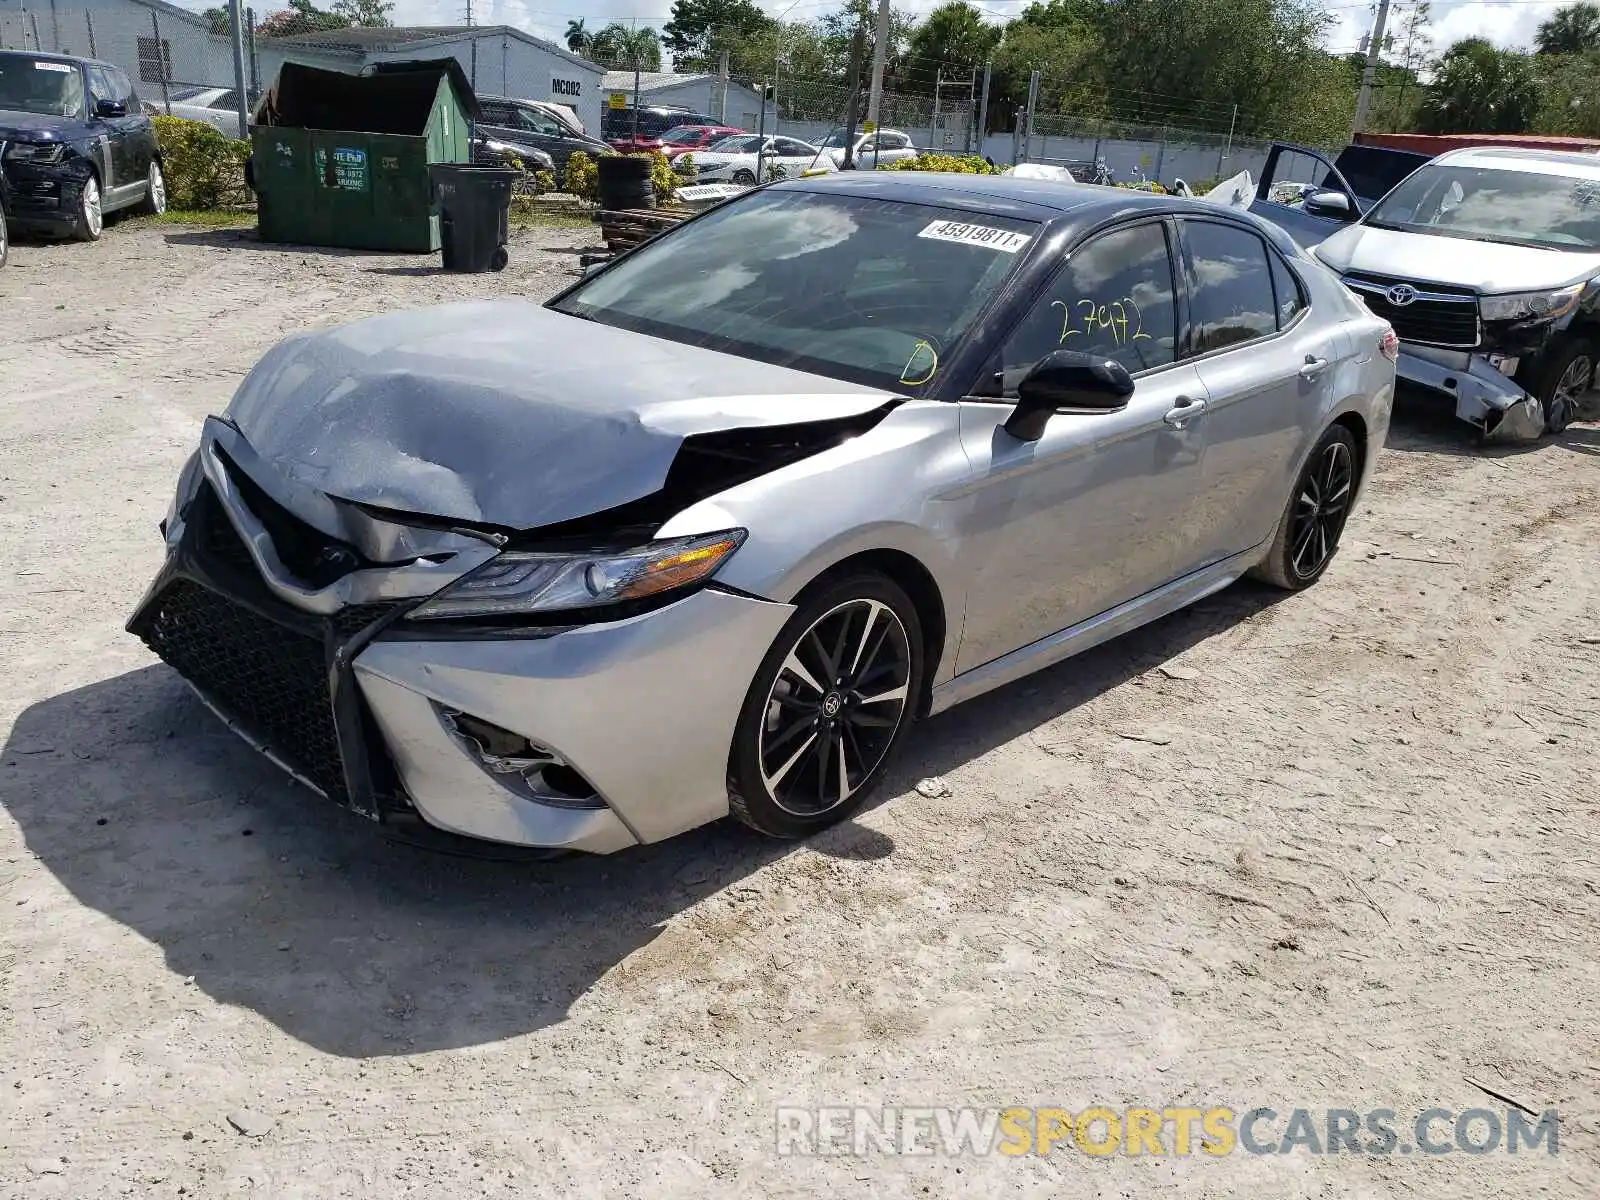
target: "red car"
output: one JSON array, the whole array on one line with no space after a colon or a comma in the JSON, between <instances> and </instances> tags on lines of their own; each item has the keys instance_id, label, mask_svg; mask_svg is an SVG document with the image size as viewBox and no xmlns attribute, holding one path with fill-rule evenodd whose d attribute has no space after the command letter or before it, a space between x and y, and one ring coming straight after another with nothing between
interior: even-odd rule
<instances>
[{"instance_id":1,"label":"red car","mask_svg":"<svg viewBox=\"0 0 1600 1200\"><path fill-rule=\"evenodd\" d=\"M741 129L719 125L690 125L676 127L666 132L660 139L660 148L669 160L675 160L682 155L703 149L726 137L746 133Z\"/></svg>"}]
</instances>

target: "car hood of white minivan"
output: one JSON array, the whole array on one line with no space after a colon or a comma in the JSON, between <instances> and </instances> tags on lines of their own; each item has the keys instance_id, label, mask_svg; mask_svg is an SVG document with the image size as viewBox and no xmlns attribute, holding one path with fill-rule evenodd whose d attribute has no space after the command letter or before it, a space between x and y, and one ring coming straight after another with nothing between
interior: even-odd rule
<instances>
[{"instance_id":1,"label":"car hood of white minivan","mask_svg":"<svg viewBox=\"0 0 1600 1200\"><path fill-rule=\"evenodd\" d=\"M1378 228L1358 223L1329 236L1315 248L1315 257L1337 272L1360 271L1389 277L1470 288L1486 294L1505 293L1562 287L1600 275L1600 253L1563 251Z\"/></svg>"}]
</instances>

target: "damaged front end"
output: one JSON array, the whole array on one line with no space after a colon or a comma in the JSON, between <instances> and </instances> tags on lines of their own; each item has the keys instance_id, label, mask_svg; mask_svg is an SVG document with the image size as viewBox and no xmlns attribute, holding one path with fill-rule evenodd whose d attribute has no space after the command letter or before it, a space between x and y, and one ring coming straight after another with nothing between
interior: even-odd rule
<instances>
[{"instance_id":1,"label":"damaged front end","mask_svg":"<svg viewBox=\"0 0 1600 1200\"><path fill-rule=\"evenodd\" d=\"M1400 379L1453 397L1456 416L1477 428L1487 442L1536 441L1545 431L1545 413L1540 399L1524 390L1513 377L1519 361L1488 353L1437 349L1433 347L1402 343L1397 372Z\"/></svg>"},{"instance_id":2,"label":"damaged front end","mask_svg":"<svg viewBox=\"0 0 1600 1200\"><path fill-rule=\"evenodd\" d=\"M746 676L724 671L687 706L660 703L713 665L758 660L792 609L713 586L710 569L743 541L744 530L660 542L661 525L702 499L847 442L878 424L897 402L879 395L846 414L809 422L715 429L676 436L657 487L594 513L571 517L547 495L536 504L561 519L530 528L482 519L479 500L496 494L479 479L459 479L412 460L407 496L422 499L421 478L436 487L443 512L398 511L376 504L377 487L358 500L310 485L307 471L263 456L231 419L210 417L163 526L168 558L128 625L235 732L310 789L409 840L464 849L462 840L605 853L688 829L725 811L725 730L743 699ZM591 495L628 496L642 485L588 475ZM656 794L651 782L671 779L674 799ZM647 445L654 452L667 435L658 430ZM376 481L383 473L370 461L362 467Z\"/></svg>"}]
</instances>

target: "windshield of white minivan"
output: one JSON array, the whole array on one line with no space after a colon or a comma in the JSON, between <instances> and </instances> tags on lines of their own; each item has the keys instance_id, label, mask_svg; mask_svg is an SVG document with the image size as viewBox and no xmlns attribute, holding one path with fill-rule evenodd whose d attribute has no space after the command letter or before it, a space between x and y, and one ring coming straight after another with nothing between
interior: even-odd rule
<instances>
[{"instance_id":1,"label":"windshield of white minivan","mask_svg":"<svg viewBox=\"0 0 1600 1200\"><path fill-rule=\"evenodd\" d=\"M1592 252L1600 250L1600 180L1513 170L1434 164L1419 169L1380 201L1370 212L1364 224L1377 228L1550 249Z\"/></svg>"},{"instance_id":2,"label":"windshield of white minivan","mask_svg":"<svg viewBox=\"0 0 1600 1200\"><path fill-rule=\"evenodd\" d=\"M84 93L81 70L68 63L36 58L30 55L0 53L0 108L46 116L77 117L83 115Z\"/></svg>"},{"instance_id":3,"label":"windshield of white minivan","mask_svg":"<svg viewBox=\"0 0 1600 1200\"><path fill-rule=\"evenodd\" d=\"M551 305L557 311L656 337L840 379L901 391L920 389L934 382L954 346L1023 258L1039 226L1011 216L969 213L943 207L792 190L753 192L640 247Z\"/></svg>"}]
</instances>

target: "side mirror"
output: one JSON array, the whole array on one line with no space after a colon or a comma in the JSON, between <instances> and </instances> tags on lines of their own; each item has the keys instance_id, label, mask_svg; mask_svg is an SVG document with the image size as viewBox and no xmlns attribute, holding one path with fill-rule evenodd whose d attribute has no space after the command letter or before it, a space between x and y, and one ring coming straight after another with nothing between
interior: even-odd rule
<instances>
[{"instance_id":1,"label":"side mirror","mask_svg":"<svg viewBox=\"0 0 1600 1200\"><path fill-rule=\"evenodd\" d=\"M98 117L105 118L119 118L127 115L127 108L125 103L121 101L101 99L96 102L95 112Z\"/></svg>"},{"instance_id":2,"label":"side mirror","mask_svg":"<svg viewBox=\"0 0 1600 1200\"><path fill-rule=\"evenodd\" d=\"M1352 207L1349 197L1342 192L1334 190L1318 190L1305 197L1303 208L1308 215L1343 220L1351 219Z\"/></svg>"},{"instance_id":3,"label":"side mirror","mask_svg":"<svg viewBox=\"0 0 1600 1200\"><path fill-rule=\"evenodd\" d=\"M1115 412L1125 407L1136 386L1128 371L1120 363L1103 357L1070 350L1055 350L1037 361L1018 386L1018 402L1003 428L1020 441L1036 441L1041 437L1050 416L1061 411L1085 413Z\"/></svg>"}]
</instances>

